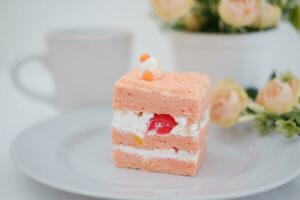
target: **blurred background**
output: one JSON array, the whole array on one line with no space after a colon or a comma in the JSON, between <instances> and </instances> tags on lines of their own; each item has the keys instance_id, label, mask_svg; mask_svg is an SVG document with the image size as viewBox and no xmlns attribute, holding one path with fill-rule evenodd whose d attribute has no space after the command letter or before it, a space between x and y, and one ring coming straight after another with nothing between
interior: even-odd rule
<instances>
[{"instance_id":1,"label":"blurred background","mask_svg":"<svg viewBox=\"0 0 300 200\"><path fill-rule=\"evenodd\" d=\"M12 83L10 76L10 70L16 61L26 56L33 54L46 53L46 47L45 34L49 31L68 27L86 27L97 28L105 26L123 28L127 29L135 34L133 44L133 54L132 58L136 58L141 52L155 52L155 56L159 57L162 63L167 66L171 65L170 55L166 40L157 27L157 25L149 16L150 10L148 1L134 0L112 0L108 1L102 0L54 0L48 1L30 0L26 1L10 0L0 0L0 48L0 176L2 180L0 183L0 199L53 199L52 190L34 183L17 171L10 160L9 153L9 145L15 136L25 129L38 122L40 122L59 114L57 109L42 102L37 101L20 93ZM33 62L28 64L26 70L22 70L21 77L25 84L35 90L46 94L50 93L54 93L54 86L52 78L48 70ZM77 198L59 192L58 199L72 199Z\"/></svg>"},{"instance_id":2,"label":"blurred background","mask_svg":"<svg viewBox=\"0 0 300 200\"><path fill-rule=\"evenodd\" d=\"M15 0L3 0L1 3L1 50L1 66L9 66L16 58L27 55L32 52L38 52L45 51L45 45L44 36L49 31L68 27L90 27L94 28L106 26L111 27L125 28L135 33L134 51L135 58L142 52L155 52L155 55L160 58L161 62L168 67L170 64L170 60L168 57L170 51L167 46L167 42L161 33L157 23L151 16L151 11L149 1L129 0L112 0L108 2L99 0L90 0L86 1L80 0L76 1L66 0L59 1L59 0L41 2L37 0L31 0L26 2L22 2Z\"/></svg>"},{"instance_id":3,"label":"blurred background","mask_svg":"<svg viewBox=\"0 0 300 200\"><path fill-rule=\"evenodd\" d=\"M172 65L170 57L170 50L165 37L160 31L156 23L150 16L151 10L148 1L132 0L115 0L105 1L97 0L79 1L63 0L44 1L34 0L26 1L8 0L4 0L0 2L0 31L1 35L0 40L0 101L1 141L8 147L9 142L16 133L28 126L34 122L42 120L56 114L57 110L46 104L29 98L15 89L10 77L10 70L17 60L32 54L39 54L46 53L46 45L45 34L50 31L64 28L77 27L97 29L103 27L113 27L122 28L134 33L132 59L137 58L141 52L152 52L159 58L161 63L168 68ZM28 64L26 70L22 70L20 75L23 82L35 91L48 94L54 93L54 85L50 72L38 64L33 62ZM99 91L101 90L101 86L99 86Z\"/></svg>"}]
</instances>

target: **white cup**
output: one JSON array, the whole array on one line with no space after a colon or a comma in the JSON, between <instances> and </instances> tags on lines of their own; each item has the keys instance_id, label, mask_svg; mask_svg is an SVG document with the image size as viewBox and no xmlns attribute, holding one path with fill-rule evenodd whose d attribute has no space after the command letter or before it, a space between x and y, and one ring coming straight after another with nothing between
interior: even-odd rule
<instances>
[{"instance_id":1,"label":"white cup","mask_svg":"<svg viewBox=\"0 0 300 200\"><path fill-rule=\"evenodd\" d=\"M130 32L112 29L89 30L73 29L50 32L47 36L47 55L32 55L19 60L12 69L12 80L20 91L39 100L55 105L62 110L68 110L80 107L109 103L112 97L113 82L120 76L128 70L130 63L131 46L132 36ZM20 69L24 67L27 62L39 62L43 65L48 68L53 75L56 91L55 97L50 96L46 96L33 91L20 81Z\"/></svg>"}]
</instances>

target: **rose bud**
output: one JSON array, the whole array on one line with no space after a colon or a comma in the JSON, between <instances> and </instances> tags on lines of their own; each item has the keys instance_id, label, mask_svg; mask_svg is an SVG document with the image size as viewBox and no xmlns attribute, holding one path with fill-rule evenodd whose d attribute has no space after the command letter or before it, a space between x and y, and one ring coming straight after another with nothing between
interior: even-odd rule
<instances>
[{"instance_id":1,"label":"rose bud","mask_svg":"<svg viewBox=\"0 0 300 200\"><path fill-rule=\"evenodd\" d=\"M299 81L297 78L290 74L286 74L282 76L269 81L259 92L257 97L256 102L261 105L266 109L273 113L278 114L283 114L289 112L298 104L299 92L300 86Z\"/></svg>"},{"instance_id":2,"label":"rose bud","mask_svg":"<svg viewBox=\"0 0 300 200\"><path fill-rule=\"evenodd\" d=\"M248 97L244 90L232 79L227 79L218 82L212 97L211 114L211 120L219 125L223 127L229 127L235 124L239 117L241 112L247 107Z\"/></svg>"},{"instance_id":3,"label":"rose bud","mask_svg":"<svg viewBox=\"0 0 300 200\"><path fill-rule=\"evenodd\" d=\"M237 28L251 25L257 17L258 13L257 0L221 0L218 7L219 14L222 20L227 24Z\"/></svg>"},{"instance_id":4,"label":"rose bud","mask_svg":"<svg viewBox=\"0 0 300 200\"><path fill-rule=\"evenodd\" d=\"M281 18L282 12L279 6L268 4L270 3L261 3L258 15L251 26L251 27L258 28L269 28L274 26L277 25Z\"/></svg>"},{"instance_id":5,"label":"rose bud","mask_svg":"<svg viewBox=\"0 0 300 200\"><path fill-rule=\"evenodd\" d=\"M177 20L182 17L187 13L190 11L194 4L194 0L175 0L177 1L171 0L151 0L151 3L155 13L163 20L166 21L173 21Z\"/></svg>"}]
</instances>

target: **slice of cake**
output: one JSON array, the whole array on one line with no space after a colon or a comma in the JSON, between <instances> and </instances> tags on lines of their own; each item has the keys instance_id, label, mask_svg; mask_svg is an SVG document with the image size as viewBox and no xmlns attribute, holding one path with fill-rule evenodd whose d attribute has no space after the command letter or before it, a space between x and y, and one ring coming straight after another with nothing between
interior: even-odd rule
<instances>
[{"instance_id":1,"label":"slice of cake","mask_svg":"<svg viewBox=\"0 0 300 200\"><path fill-rule=\"evenodd\" d=\"M146 54L141 56L141 69L135 69L124 75L116 82L114 87L112 131L113 151L113 155L116 167L138 169L150 171L167 173L190 176L195 176L199 167L205 158L207 137L209 121L209 102L210 80L206 75L195 73L184 73L168 72L162 73L159 68L157 60Z\"/></svg>"}]
</instances>

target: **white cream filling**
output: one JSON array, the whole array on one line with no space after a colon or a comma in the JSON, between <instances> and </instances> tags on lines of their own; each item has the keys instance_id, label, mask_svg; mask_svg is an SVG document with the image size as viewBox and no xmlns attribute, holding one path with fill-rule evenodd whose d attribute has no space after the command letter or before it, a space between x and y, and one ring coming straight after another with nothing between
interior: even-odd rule
<instances>
[{"instance_id":1,"label":"white cream filling","mask_svg":"<svg viewBox=\"0 0 300 200\"><path fill-rule=\"evenodd\" d=\"M132 111L114 110L113 114L113 118L111 126L122 131L125 133L128 132L136 134L140 137L144 137L145 133L147 132L149 120L153 117L154 113L147 112L143 112L143 114L139 116L138 113ZM198 137L202 128L206 126L209 121L209 109L206 109L203 114L201 119L198 123L194 123L187 127L188 118L183 116L179 117L175 117L175 120L178 124L173 128L169 134L174 135L187 136ZM155 130L146 133L150 135L155 135Z\"/></svg>"},{"instance_id":2,"label":"white cream filling","mask_svg":"<svg viewBox=\"0 0 300 200\"><path fill-rule=\"evenodd\" d=\"M199 158L200 150L198 152L194 153L190 153L184 150L180 150L176 152L174 149L166 149L168 150L162 149L158 149L150 150L140 149L124 145L114 145L113 148L114 150L118 150L122 152L127 153L135 154L141 156L146 159L151 158L163 158L168 159L166 158L180 160L184 161L188 161L197 162Z\"/></svg>"}]
</instances>

